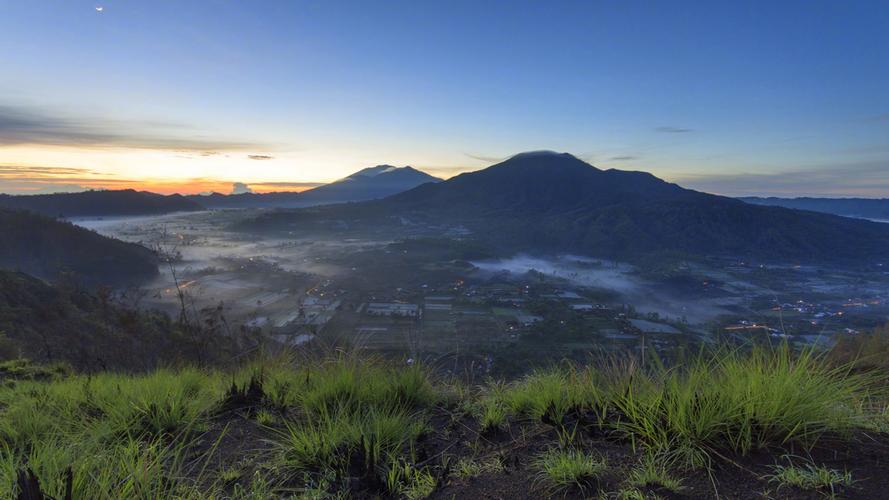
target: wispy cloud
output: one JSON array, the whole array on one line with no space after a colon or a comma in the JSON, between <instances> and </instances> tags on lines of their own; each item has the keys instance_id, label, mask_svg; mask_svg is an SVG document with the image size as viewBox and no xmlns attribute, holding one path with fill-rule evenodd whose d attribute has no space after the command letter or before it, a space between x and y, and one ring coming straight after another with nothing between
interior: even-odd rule
<instances>
[{"instance_id":1,"label":"wispy cloud","mask_svg":"<svg viewBox=\"0 0 889 500\"><path fill-rule=\"evenodd\" d=\"M769 173L707 174L687 174L671 179L687 187L714 193L735 196L762 195L785 196L838 196L889 197L889 161L819 167L803 168L783 172Z\"/></svg>"},{"instance_id":2,"label":"wispy cloud","mask_svg":"<svg viewBox=\"0 0 889 500\"><path fill-rule=\"evenodd\" d=\"M235 140L207 135L185 124L152 121L122 120L85 116L72 116L60 111L51 111L35 108L0 104L0 145L38 144L43 145L108 147L121 147L143 149L154 149L189 152L212 155L222 151L268 149L268 145L247 141Z\"/></svg>"},{"instance_id":3,"label":"wispy cloud","mask_svg":"<svg viewBox=\"0 0 889 500\"><path fill-rule=\"evenodd\" d=\"M502 157L498 156L481 155L477 154L465 153L463 154L469 158L487 163L493 164L502 162L509 158L509 156Z\"/></svg>"},{"instance_id":4,"label":"wispy cloud","mask_svg":"<svg viewBox=\"0 0 889 500\"><path fill-rule=\"evenodd\" d=\"M0 165L0 193L17 194L30 194L81 191L91 189L133 189L167 193L226 192L242 184L208 177L200 177L181 179L141 179L125 178L87 168L4 165ZM256 192L277 191L300 191L318 186L323 183L311 182L257 182L242 185Z\"/></svg>"},{"instance_id":5,"label":"wispy cloud","mask_svg":"<svg viewBox=\"0 0 889 500\"><path fill-rule=\"evenodd\" d=\"M29 175L51 176L66 175L78 175L94 173L94 170L83 168L60 167L25 166L5 165L0 165L0 177L8 175L18 176Z\"/></svg>"},{"instance_id":6,"label":"wispy cloud","mask_svg":"<svg viewBox=\"0 0 889 500\"><path fill-rule=\"evenodd\" d=\"M637 156L627 155L622 155L620 156L613 156L608 159L611 161L630 161L638 159L638 157Z\"/></svg>"},{"instance_id":7,"label":"wispy cloud","mask_svg":"<svg viewBox=\"0 0 889 500\"><path fill-rule=\"evenodd\" d=\"M247 155L247 158L251 160L269 160L274 159L274 156L268 155L249 154L251 155Z\"/></svg>"},{"instance_id":8,"label":"wispy cloud","mask_svg":"<svg viewBox=\"0 0 889 500\"><path fill-rule=\"evenodd\" d=\"M82 191L96 187L131 187L133 181L116 178L110 175L87 168L4 165L0 165L0 192L18 194L35 194L57 192L71 192Z\"/></svg>"},{"instance_id":9,"label":"wispy cloud","mask_svg":"<svg viewBox=\"0 0 889 500\"><path fill-rule=\"evenodd\" d=\"M670 126L662 126L654 128L656 132L667 133L689 133L694 131L693 129L680 127Z\"/></svg>"}]
</instances>

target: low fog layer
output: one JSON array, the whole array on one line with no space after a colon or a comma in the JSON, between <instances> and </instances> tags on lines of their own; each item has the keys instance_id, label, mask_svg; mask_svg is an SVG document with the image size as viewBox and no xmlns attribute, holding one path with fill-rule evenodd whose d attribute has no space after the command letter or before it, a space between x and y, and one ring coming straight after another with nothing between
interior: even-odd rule
<instances>
[{"instance_id":1,"label":"low fog layer","mask_svg":"<svg viewBox=\"0 0 889 500\"><path fill-rule=\"evenodd\" d=\"M636 268L628 264L573 255L566 255L549 258L536 257L525 255L518 255L509 259L472 262L480 269L487 272L508 272L518 276L534 271L563 280L575 286L613 291L619 294L619 300L634 307L641 312L655 312L663 316L675 319L684 318L692 323L704 322L729 312L721 306L738 304L738 300L734 298L682 300L668 290L636 275Z\"/></svg>"}]
</instances>

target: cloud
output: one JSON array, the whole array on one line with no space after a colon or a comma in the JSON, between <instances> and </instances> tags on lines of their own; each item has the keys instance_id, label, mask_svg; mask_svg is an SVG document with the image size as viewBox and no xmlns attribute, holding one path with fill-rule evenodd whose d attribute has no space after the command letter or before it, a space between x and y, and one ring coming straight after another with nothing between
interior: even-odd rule
<instances>
[{"instance_id":1,"label":"cloud","mask_svg":"<svg viewBox=\"0 0 889 500\"><path fill-rule=\"evenodd\" d=\"M246 158L253 160L269 160L274 159L274 157L269 155L263 155L251 154L246 156L248 157Z\"/></svg>"},{"instance_id":2,"label":"cloud","mask_svg":"<svg viewBox=\"0 0 889 500\"><path fill-rule=\"evenodd\" d=\"M630 161L638 159L638 157L630 155L624 155L620 156L614 156L609 158L610 161Z\"/></svg>"},{"instance_id":3,"label":"cloud","mask_svg":"<svg viewBox=\"0 0 889 500\"><path fill-rule=\"evenodd\" d=\"M231 194L233 195L251 193L254 191L247 184L240 182L233 182L232 187Z\"/></svg>"},{"instance_id":4,"label":"cloud","mask_svg":"<svg viewBox=\"0 0 889 500\"><path fill-rule=\"evenodd\" d=\"M0 165L0 192L14 194L37 194L57 192L72 192L88 190L97 185L109 187L117 185L128 188L132 181L110 177L106 174L87 168L7 165Z\"/></svg>"},{"instance_id":5,"label":"cloud","mask_svg":"<svg viewBox=\"0 0 889 500\"><path fill-rule=\"evenodd\" d=\"M670 126L661 126L655 128L655 131L663 133L688 133L693 132L693 129L687 128L678 127Z\"/></svg>"},{"instance_id":6,"label":"cloud","mask_svg":"<svg viewBox=\"0 0 889 500\"><path fill-rule=\"evenodd\" d=\"M0 193L25 194L79 191L93 189L133 189L169 193L177 192L186 193L207 190L225 191L232 182L202 177L183 179L141 179L125 178L88 168L6 165L0 164Z\"/></svg>"},{"instance_id":7,"label":"cloud","mask_svg":"<svg viewBox=\"0 0 889 500\"><path fill-rule=\"evenodd\" d=\"M120 120L83 116L71 116L61 112L50 112L40 109L0 104L0 145L38 144L43 145L113 147L166 150L215 154L221 151L267 149L267 145L246 141L238 141L204 135L187 125L154 121Z\"/></svg>"},{"instance_id":8,"label":"cloud","mask_svg":"<svg viewBox=\"0 0 889 500\"><path fill-rule=\"evenodd\" d=\"M79 175L95 173L92 169L69 167L52 167L32 166L0 165L0 177L11 175L15 176L32 175L48 176L69 175Z\"/></svg>"},{"instance_id":9,"label":"cloud","mask_svg":"<svg viewBox=\"0 0 889 500\"><path fill-rule=\"evenodd\" d=\"M844 197L854 196L869 197L889 197L889 161L818 167L802 168L791 171L766 173L710 174L690 174L674 177L672 180L684 186L708 192L733 196L753 196L757 195L794 197L799 196Z\"/></svg>"},{"instance_id":10,"label":"cloud","mask_svg":"<svg viewBox=\"0 0 889 500\"><path fill-rule=\"evenodd\" d=\"M464 153L464 155L472 159L489 163L494 164L502 162L509 158L509 156L502 157L496 156L479 155L475 154L468 153Z\"/></svg>"}]
</instances>

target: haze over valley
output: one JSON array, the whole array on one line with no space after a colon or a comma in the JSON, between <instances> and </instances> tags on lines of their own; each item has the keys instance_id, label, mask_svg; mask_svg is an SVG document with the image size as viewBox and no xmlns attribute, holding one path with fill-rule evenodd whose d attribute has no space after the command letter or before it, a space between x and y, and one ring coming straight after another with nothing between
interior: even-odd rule
<instances>
[{"instance_id":1,"label":"haze over valley","mask_svg":"<svg viewBox=\"0 0 889 500\"><path fill-rule=\"evenodd\" d=\"M889 279L880 250L889 238L889 225L781 208L767 208L687 190L640 172L602 171L565 153L536 152L520 154L485 170L440 182L437 178L374 201L378 188L369 182L338 204L289 208L313 191L293 195L278 209L259 202L260 208L180 210L178 198L165 215L72 217L76 225L159 252L158 275L141 283L141 307L161 310L175 317L187 301L186 315L218 309L233 327L249 329L279 345L298 345L318 339L351 344L388 354L406 352L415 357L463 357L466 364L489 357L497 360L485 369L513 373L512 353L529 349L538 362L567 355L582 358L589 349L621 350L652 341L665 356L690 344L757 338L785 339L801 345L834 343L838 338L879 326L886 313ZM662 237L647 229L647 216L672 224ZM846 245L839 234L869 240L873 245ZM143 196L139 193L92 192L93 197ZM68 203L85 195L54 195L57 204ZM222 206L243 194L211 197ZM364 170L346 179L371 179ZM744 237L729 244L723 233Z\"/></svg>"}]
</instances>

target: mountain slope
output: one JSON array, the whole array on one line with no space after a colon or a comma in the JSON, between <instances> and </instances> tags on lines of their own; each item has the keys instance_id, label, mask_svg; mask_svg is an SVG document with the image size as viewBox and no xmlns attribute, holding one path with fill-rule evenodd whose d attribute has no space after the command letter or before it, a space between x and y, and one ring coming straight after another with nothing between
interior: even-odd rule
<instances>
[{"instance_id":1,"label":"mountain slope","mask_svg":"<svg viewBox=\"0 0 889 500\"><path fill-rule=\"evenodd\" d=\"M442 180L410 167L396 167L388 165L381 165L361 170L343 179L301 193L301 202L315 205L333 203L362 201L381 198L409 190L425 183L435 183Z\"/></svg>"},{"instance_id":2,"label":"mountain slope","mask_svg":"<svg viewBox=\"0 0 889 500\"><path fill-rule=\"evenodd\" d=\"M809 197L791 198L784 198L770 197L766 198L756 197L738 198L748 203L759 205L776 206L834 214L850 217L889 220L889 199L843 198L813 198Z\"/></svg>"},{"instance_id":3,"label":"mountain slope","mask_svg":"<svg viewBox=\"0 0 889 500\"><path fill-rule=\"evenodd\" d=\"M379 225L421 221L428 224L465 226L473 237L510 254L521 251L568 252L626 260L667 253L695 256L726 256L800 262L841 262L856 265L864 260L885 259L889 241L889 225L776 207L755 206L734 199L697 192L663 181L648 173L598 169L570 155L547 152L524 153L480 171L463 174L438 184L427 184L383 200L290 213L268 214L251 222L254 229L295 228L294 223L306 226L324 218L346 221L370 221Z\"/></svg>"},{"instance_id":4,"label":"mountain slope","mask_svg":"<svg viewBox=\"0 0 889 500\"><path fill-rule=\"evenodd\" d=\"M130 370L155 366L163 359L170 360L182 351L183 345L174 324L163 314L123 309L80 288L52 285L24 273L0 270L0 334L0 356L18 357L22 356L40 362L66 361L81 369L114 368Z\"/></svg>"},{"instance_id":5,"label":"mountain slope","mask_svg":"<svg viewBox=\"0 0 889 500\"><path fill-rule=\"evenodd\" d=\"M101 285L124 286L138 283L158 275L157 260L155 254L142 246L105 237L72 224L34 213L0 209L0 268L20 271L48 280L56 280L65 275L87 285Z\"/></svg>"},{"instance_id":6,"label":"mountain slope","mask_svg":"<svg viewBox=\"0 0 889 500\"><path fill-rule=\"evenodd\" d=\"M275 208L300 207L300 193L291 192L252 193L226 194L214 192L207 195L187 195L186 198L208 209L228 209L251 208Z\"/></svg>"},{"instance_id":7,"label":"mountain slope","mask_svg":"<svg viewBox=\"0 0 889 500\"><path fill-rule=\"evenodd\" d=\"M338 203L363 201L382 198L411 189L425 183L441 181L439 179L410 167L394 167L387 164L363 169L343 179L298 193L291 192L259 193L246 193L234 195L224 195L217 193L205 196L193 195L187 198L208 208L289 208L313 206Z\"/></svg>"},{"instance_id":8,"label":"mountain slope","mask_svg":"<svg viewBox=\"0 0 889 500\"><path fill-rule=\"evenodd\" d=\"M431 184L391 197L386 203L406 207L418 207L456 213L517 215L521 214L534 216L565 213L618 203L625 203L648 199L661 199L683 197L689 192L675 185L666 183L647 173L598 169L570 155L541 151L520 154L483 170L459 175L440 184Z\"/></svg>"},{"instance_id":9,"label":"mountain slope","mask_svg":"<svg viewBox=\"0 0 889 500\"><path fill-rule=\"evenodd\" d=\"M183 196L176 194L167 196L149 192L128 190L90 191L81 192L33 195L0 195L0 208L31 211L54 217L132 216L137 215L155 215L176 212L205 210L203 206Z\"/></svg>"}]
</instances>

